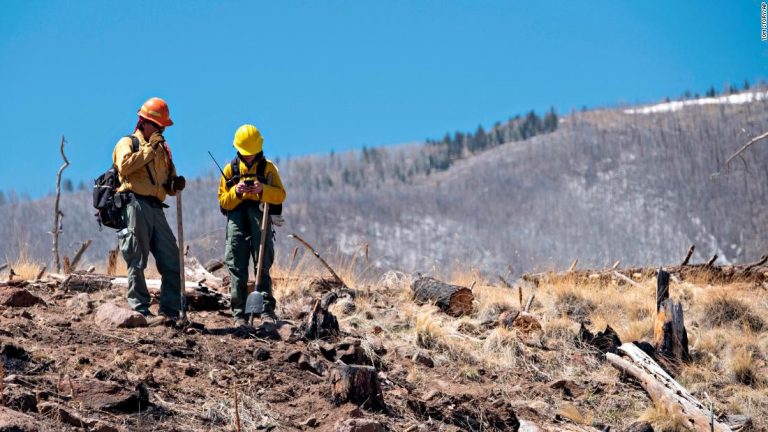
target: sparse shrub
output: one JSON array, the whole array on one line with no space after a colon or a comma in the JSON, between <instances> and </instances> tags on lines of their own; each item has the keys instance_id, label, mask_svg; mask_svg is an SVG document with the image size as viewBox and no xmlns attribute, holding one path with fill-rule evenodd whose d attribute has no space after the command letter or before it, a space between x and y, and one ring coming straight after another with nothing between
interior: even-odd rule
<instances>
[{"instance_id":1,"label":"sparse shrub","mask_svg":"<svg viewBox=\"0 0 768 432\"><path fill-rule=\"evenodd\" d=\"M421 316L417 317L415 326L416 336L416 341L418 346L428 349L435 349L445 337L446 333L443 327L433 319L430 314L422 314Z\"/></svg>"},{"instance_id":2,"label":"sparse shrub","mask_svg":"<svg viewBox=\"0 0 768 432\"><path fill-rule=\"evenodd\" d=\"M557 293L555 301L555 306L558 313L563 314L578 322L582 322L586 321L591 313L596 309L596 305L590 300L584 297L572 290L567 290Z\"/></svg>"},{"instance_id":3,"label":"sparse shrub","mask_svg":"<svg viewBox=\"0 0 768 432\"><path fill-rule=\"evenodd\" d=\"M709 300L704 304L703 317L703 322L710 327L733 325L740 325L749 330L755 332L762 331L766 326L764 321L757 315L753 313L748 305L740 300L722 294L716 296Z\"/></svg>"},{"instance_id":4,"label":"sparse shrub","mask_svg":"<svg viewBox=\"0 0 768 432\"><path fill-rule=\"evenodd\" d=\"M760 381L758 375L757 366L755 362L755 355L753 349L744 346L740 346L733 350L728 366L733 377L736 381L749 386L755 385Z\"/></svg>"},{"instance_id":5,"label":"sparse shrub","mask_svg":"<svg viewBox=\"0 0 768 432\"><path fill-rule=\"evenodd\" d=\"M556 318L545 323L544 328L544 335L549 338L571 341L575 338L576 334L574 326L575 325L571 320L564 318Z\"/></svg>"}]
</instances>

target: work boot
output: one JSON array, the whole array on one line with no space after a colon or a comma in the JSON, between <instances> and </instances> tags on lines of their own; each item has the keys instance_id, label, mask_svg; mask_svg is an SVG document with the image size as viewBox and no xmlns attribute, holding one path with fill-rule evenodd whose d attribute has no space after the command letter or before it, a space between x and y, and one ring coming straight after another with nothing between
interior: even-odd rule
<instances>
[{"instance_id":1,"label":"work boot","mask_svg":"<svg viewBox=\"0 0 768 432\"><path fill-rule=\"evenodd\" d=\"M243 327L247 327L248 325L248 323L245 319L241 318L236 318L234 321L234 326L237 328Z\"/></svg>"},{"instance_id":2,"label":"work boot","mask_svg":"<svg viewBox=\"0 0 768 432\"><path fill-rule=\"evenodd\" d=\"M166 317L150 314L147 316L145 316L148 328L149 327L154 327L165 323L167 319Z\"/></svg>"}]
</instances>

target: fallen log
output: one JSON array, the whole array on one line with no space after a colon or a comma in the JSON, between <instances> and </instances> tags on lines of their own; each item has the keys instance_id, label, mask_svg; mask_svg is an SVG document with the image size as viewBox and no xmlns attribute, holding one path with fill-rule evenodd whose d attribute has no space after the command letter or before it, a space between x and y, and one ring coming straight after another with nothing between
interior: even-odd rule
<instances>
[{"instance_id":1,"label":"fallen log","mask_svg":"<svg viewBox=\"0 0 768 432\"><path fill-rule=\"evenodd\" d=\"M411 286L413 293L413 300L418 304L432 303L436 305L444 312L452 316L458 316L470 314L472 311L472 303L474 299L472 292L469 288L448 284L429 277L420 277L413 282Z\"/></svg>"},{"instance_id":2,"label":"fallen log","mask_svg":"<svg viewBox=\"0 0 768 432\"><path fill-rule=\"evenodd\" d=\"M223 279L213 274L200 264L200 262L194 257L185 257L184 265L185 277L186 279L195 281L205 285L217 291L224 293L229 292L229 284L224 283Z\"/></svg>"},{"instance_id":3,"label":"fallen log","mask_svg":"<svg viewBox=\"0 0 768 432\"><path fill-rule=\"evenodd\" d=\"M362 406L365 408L378 411L386 409L386 407L378 380L377 374L377 370L372 366L336 364L330 371L329 376L329 381L331 393L331 399L335 405L339 405L349 402Z\"/></svg>"},{"instance_id":4,"label":"fallen log","mask_svg":"<svg viewBox=\"0 0 768 432\"><path fill-rule=\"evenodd\" d=\"M710 412L683 387L663 370L655 361L633 343L625 343L619 347L619 355L611 353L605 355L610 364L623 373L632 377L642 386L653 402L664 407L676 416L686 419L686 425L698 431L707 432L711 430L718 432L732 431L727 425L715 419L710 419Z\"/></svg>"},{"instance_id":5,"label":"fallen log","mask_svg":"<svg viewBox=\"0 0 768 432\"><path fill-rule=\"evenodd\" d=\"M194 285L190 285L192 282L186 282L185 293L186 304L189 306L189 310L196 311L211 311L220 310L228 308L228 300L221 293L211 290L204 286ZM159 298L161 293L160 285L152 283L151 287L147 280L150 294Z\"/></svg>"}]
</instances>

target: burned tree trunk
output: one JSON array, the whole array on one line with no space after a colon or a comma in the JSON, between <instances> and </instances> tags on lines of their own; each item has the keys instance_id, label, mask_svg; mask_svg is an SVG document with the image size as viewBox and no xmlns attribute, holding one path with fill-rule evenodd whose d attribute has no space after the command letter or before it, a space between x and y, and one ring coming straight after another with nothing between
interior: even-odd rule
<instances>
[{"instance_id":1,"label":"burned tree trunk","mask_svg":"<svg viewBox=\"0 0 768 432\"><path fill-rule=\"evenodd\" d=\"M373 366L353 365L340 365L336 364L331 370L329 376L329 381L331 389L331 397L334 404L339 405L350 402L360 405L368 409L375 410L384 410L386 407L378 380L377 371Z\"/></svg>"},{"instance_id":2,"label":"burned tree trunk","mask_svg":"<svg viewBox=\"0 0 768 432\"><path fill-rule=\"evenodd\" d=\"M332 291L326 294L322 299L315 302L312 312L308 315L301 328L305 338L310 339L322 339L330 337L336 337L339 333L339 325L335 316L328 311L328 308L336 301L337 297L336 293Z\"/></svg>"},{"instance_id":3,"label":"burned tree trunk","mask_svg":"<svg viewBox=\"0 0 768 432\"><path fill-rule=\"evenodd\" d=\"M421 277L414 281L411 287L413 294L413 300L418 304L432 303L436 305L443 311L449 315L454 316L460 316L472 313L472 303L474 298L471 290L465 287L448 284L429 277Z\"/></svg>"},{"instance_id":4,"label":"burned tree trunk","mask_svg":"<svg viewBox=\"0 0 768 432\"><path fill-rule=\"evenodd\" d=\"M670 274L659 268L657 283L656 306L656 319L654 327L654 343L657 353L666 358L678 362L684 361L685 362L690 361L690 355L688 349L688 345L687 332L685 328L682 305L669 298L669 284Z\"/></svg>"}]
</instances>

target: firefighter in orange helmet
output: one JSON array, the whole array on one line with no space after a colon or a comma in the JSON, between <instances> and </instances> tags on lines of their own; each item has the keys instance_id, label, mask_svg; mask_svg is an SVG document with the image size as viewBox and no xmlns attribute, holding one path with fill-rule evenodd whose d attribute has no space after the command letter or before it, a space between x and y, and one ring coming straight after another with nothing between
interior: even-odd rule
<instances>
[{"instance_id":1,"label":"firefighter in orange helmet","mask_svg":"<svg viewBox=\"0 0 768 432\"><path fill-rule=\"evenodd\" d=\"M170 149L162 134L166 127L173 125L167 103L162 99L154 97L146 101L138 111L139 118L134 133L119 140L113 152L113 161L117 169L121 185L118 190L122 203L122 216L126 227L118 232L119 247L128 267L128 302L131 308L148 317L154 316L149 310L150 298L144 276L149 253L153 255L162 278L159 313L167 319L177 319L180 314L180 271L179 254L175 236L167 222L164 211L168 206L163 203L167 195L174 195L185 188L185 177L177 176Z\"/></svg>"}]
</instances>

